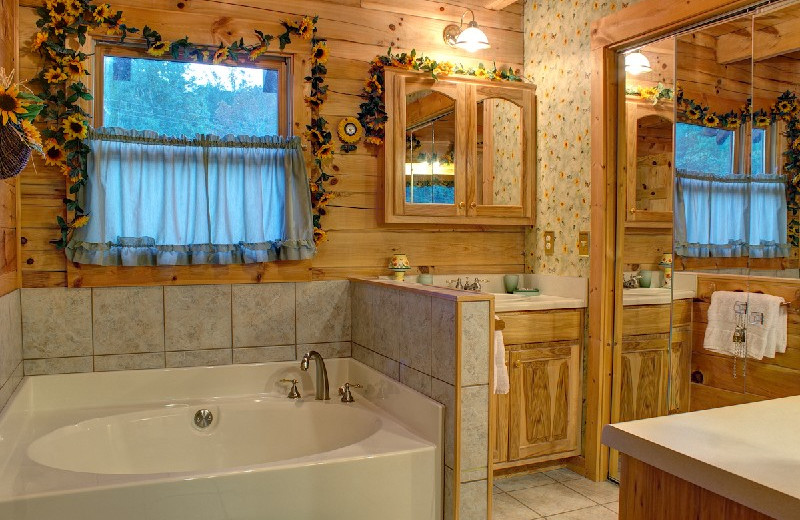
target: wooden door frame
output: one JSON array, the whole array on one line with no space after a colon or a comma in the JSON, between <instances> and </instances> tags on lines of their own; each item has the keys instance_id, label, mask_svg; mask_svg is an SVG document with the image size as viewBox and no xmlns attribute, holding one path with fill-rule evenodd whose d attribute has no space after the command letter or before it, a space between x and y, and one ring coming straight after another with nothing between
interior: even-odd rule
<instances>
[{"instance_id":1,"label":"wooden door frame","mask_svg":"<svg viewBox=\"0 0 800 520\"><path fill-rule=\"evenodd\" d=\"M616 317L622 315L621 276L617 276L618 267L615 261L620 249L617 239L618 226L623 226L625 205L617 205L617 199L626 195L620 191L617 176L617 162L618 150L617 127L619 104L624 97L624 84L621 91L618 79L617 52L659 37L668 35L688 26L756 4L753 0L686 0L682 1L644 0L594 22L591 28L591 225L589 296L589 347L587 379L587 407L585 445L586 476L594 480L605 480L608 473L608 449L601 445L601 430L611 419L611 385L613 345L621 341L621 329L614 326Z\"/></svg>"}]
</instances>

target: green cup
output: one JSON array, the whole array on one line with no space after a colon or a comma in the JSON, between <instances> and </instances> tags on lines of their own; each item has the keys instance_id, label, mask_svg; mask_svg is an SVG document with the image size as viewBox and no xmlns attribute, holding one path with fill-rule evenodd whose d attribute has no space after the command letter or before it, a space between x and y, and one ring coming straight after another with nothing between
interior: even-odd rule
<instances>
[{"instance_id":1,"label":"green cup","mask_svg":"<svg viewBox=\"0 0 800 520\"><path fill-rule=\"evenodd\" d=\"M639 272L640 279L639 280L639 286L643 288L650 288L652 281L652 272L648 270L643 270Z\"/></svg>"},{"instance_id":2,"label":"green cup","mask_svg":"<svg viewBox=\"0 0 800 520\"><path fill-rule=\"evenodd\" d=\"M517 289L519 280L519 275L504 275L503 280L505 289L508 294L513 293Z\"/></svg>"}]
</instances>

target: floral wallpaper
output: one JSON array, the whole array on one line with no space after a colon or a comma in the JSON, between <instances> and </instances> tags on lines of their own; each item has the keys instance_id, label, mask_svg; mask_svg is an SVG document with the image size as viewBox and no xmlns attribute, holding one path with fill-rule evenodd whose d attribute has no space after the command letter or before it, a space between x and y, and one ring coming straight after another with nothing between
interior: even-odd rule
<instances>
[{"instance_id":1,"label":"floral wallpaper","mask_svg":"<svg viewBox=\"0 0 800 520\"><path fill-rule=\"evenodd\" d=\"M589 258L578 256L578 232L590 230L590 78L591 72L590 49L590 22L626 6L632 2L619 2L576 0L526 0L524 26L524 76L537 85L537 196L536 225L526 233L527 271L568 276L589 276ZM552 256L544 256L544 231L554 231L556 235L555 252Z\"/></svg>"},{"instance_id":2,"label":"floral wallpaper","mask_svg":"<svg viewBox=\"0 0 800 520\"><path fill-rule=\"evenodd\" d=\"M521 129L522 108L509 101L500 99L491 100L492 106L492 124L494 156L493 165L494 182L493 205L521 205L521 190L523 137Z\"/></svg>"}]
</instances>

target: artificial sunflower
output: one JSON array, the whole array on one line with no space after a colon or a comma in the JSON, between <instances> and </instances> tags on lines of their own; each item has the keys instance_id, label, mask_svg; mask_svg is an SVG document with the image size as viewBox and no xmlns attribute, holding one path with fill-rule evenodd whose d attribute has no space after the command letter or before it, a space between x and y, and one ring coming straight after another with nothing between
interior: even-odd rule
<instances>
[{"instance_id":1,"label":"artificial sunflower","mask_svg":"<svg viewBox=\"0 0 800 520\"><path fill-rule=\"evenodd\" d=\"M212 63L216 65L221 63L226 60L229 56L229 49L223 45L221 45L216 51L213 58Z\"/></svg>"},{"instance_id":2,"label":"artificial sunflower","mask_svg":"<svg viewBox=\"0 0 800 520\"><path fill-rule=\"evenodd\" d=\"M23 119L21 122L21 129L25 138L28 143L32 144L35 149L41 151L42 145L42 140L41 135L38 129L27 119Z\"/></svg>"},{"instance_id":3,"label":"artificial sunflower","mask_svg":"<svg viewBox=\"0 0 800 520\"><path fill-rule=\"evenodd\" d=\"M487 70L482 67L480 67L475 70L474 75L476 77L480 79L484 79L487 78L488 74Z\"/></svg>"},{"instance_id":4,"label":"artificial sunflower","mask_svg":"<svg viewBox=\"0 0 800 520\"><path fill-rule=\"evenodd\" d=\"M67 79L67 76L60 67L53 67L44 73L43 77L48 83L53 84L61 83Z\"/></svg>"},{"instance_id":5,"label":"artificial sunflower","mask_svg":"<svg viewBox=\"0 0 800 520\"><path fill-rule=\"evenodd\" d=\"M325 64L328 60L329 52L324 42L318 42L312 49L312 60L315 62Z\"/></svg>"},{"instance_id":6,"label":"artificial sunflower","mask_svg":"<svg viewBox=\"0 0 800 520\"><path fill-rule=\"evenodd\" d=\"M297 34L303 39L308 40L312 38L314 26L314 21L309 17L304 17L297 27Z\"/></svg>"},{"instance_id":7,"label":"artificial sunflower","mask_svg":"<svg viewBox=\"0 0 800 520\"><path fill-rule=\"evenodd\" d=\"M147 53L153 56L161 56L168 50L170 46L170 42L161 40L156 42L151 46L147 49Z\"/></svg>"},{"instance_id":8,"label":"artificial sunflower","mask_svg":"<svg viewBox=\"0 0 800 520\"><path fill-rule=\"evenodd\" d=\"M251 50L249 54L249 60L251 61L255 61L256 59L267 51L267 47L265 45L261 44L262 45L258 45Z\"/></svg>"},{"instance_id":9,"label":"artificial sunflower","mask_svg":"<svg viewBox=\"0 0 800 520\"><path fill-rule=\"evenodd\" d=\"M739 128L741 125L741 121L737 118L731 118L726 121L725 125L724 125L726 129L730 129L734 130Z\"/></svg>"},{"instance_id":10,"label":"artificial sunflower","mask_svg":"<svg viewBox=\"0 0 800 520\"><path fill-rule=\"evenodd\" d=\"M80 81L82 75L86 74L84 63L78 57L74 57L65 59L62 63L62 71L71 79L75 81Z\"/></svg>"},{"instance_id":11,"label":"artificial sunflower","mask_svg":"<svg viewBox=\"0 0 800 520\"><path fill-rule=\"evenodd\" d=\"M706 126L713 127L718 126L719 124L719 118L713 114L708 114L703 118L703 122Z\"/></svg>"},{"instance_id":12,"label":"artificial sunflower","mask_svg":"<svg viewBox=\"0 0 800 520\"><path fill-rule=\"evenodd\" d=\"M695 120L699 119L702 115L702 113L698 109L694 107L691 107L686 110L686 114L687 118L691 120Z\"/></svg>"},{"instance_id":13,"label":"artificial sunflower","mask_svg":"<svg viewBox=\"0 0 800 520\"><path fill-rule=\"evenodd\" d=\"M367 136L365 140L366 143L378 146L383 144L383 140L381 137L377 136Z\"/></svg>"},{"instance_id":14,"label":"artificial sunflower","mask_svg":"<svg viewBox=\"0 0 800 520\"><path fill-rule=\"evenodd\" d=\"M64 135L67 140L78 139L86 139L88 130L86 123L79 114L73 114L65 120L62 124Z\"/></svg>"},{"instance_id":15,"label":"artificial sunflower","mask_svg":"<svg viewBox=\"0 0 800 520\"><path fill-rule=\"evenodd\" d=\"M304 99L305 103L312 109L318 109L322 105L324 101L320 95L315 95L313 96L305 96Z\"/></svg>"},{"instance_id":16,"label":"artificial sunflower","mask_svg":"<svg viewBox=\"0 0 800 520\"><path fill-rule=\"evenodd\" d=\"M764 115L759 115L754 118L756 127L768 127L771 123L771 121L769 117Z\"/></svg>"},{"instance_id":17,"label":"artificial sunflower","mask_svg":"<svg viewBox=\"0 0 800 520\"><path fill-rule=\"evenodd\" d=\"M790 112L792 108L792 104L788 101L786 100L782 100L777 103L775 107L779 112L784 113Z\"/></svg>"},{"instance_id":18,"label":"artificial sunflower","mask_svg":"<svg viewBox=\"0 0 800 520\"><path fill-rule=\"evenodd\" d=\"M317 202L315 206L318 208L323 208L329 204L331 199L333 198L333 194L329 193L331 192L327 192L322 194L322 195Z\"/></svg>"},{"instance_id":19,"label":"artificial sunflower","mask_svg":"<svg viewBox=\"0 0 800 520\"><path fill-rule=\"evenodd\" d=\"M79 228L84 226L88 223L90 219L90 215L83 215L74 219L71 224L70 227L75 228Z\"/></svg>"},{"instance_id":20,"label":"artificial sunflower","mask_svg":"<svg viewBox=\"0 0 800 520\"><path fill-rule=\"evenodd\" d=\"M305 136L308 141L314 143L321 143L323 140L323 136L317 129L313 129L305 133Z\"/></svg>"},{"instance_id":21,"label":"artificial sunflower","mask_svg":"<svg viewBox=\"0 0 800 520\"><path fill-rule=\"evenodd\" d=\"M37 32L32 42L31 46L31 50L34 52L38 51L41 47L48 39L48 34L44 32Z\"/></svg>"},{"instance_id":22,"label":"artificial sunflower","mask_svg":"<svg viewBox=\"0 0 800 520\"><path fill-rule=\"evenodd\" d=\"M318 244L327 240L327 233L323 230L319 228L314 228L313 234L314 240L315 245L319 245Z\"/></svg>"},{"instance_id":23,"label":"artificial sunflower","mask_svg":"<svg viewBox=\"0 0 800 520\"><path fill-rule=\"evenodd\" d=\"M334 147L329 143L324 143L317 149L315 155L317 159L323 160L332 158L334 153Z\"/></svg>"},{"instance_id":24,"label":"artificial sunflower","mask_svg":"<svg viewBox=\"0 0 800 520\"><path fill-rule=\"evenodd\" d=\"M452 63L446 62L439 62L433 72L436 76L441 75L447 76L452 74L454 67Z\"/></svg>"},{"instance_id":25,"label":"artificial sunflower","mask_svg":"<svg viewBox=\"0 0 800 520\"><path fill-rule=\"evenodd\" d=\"M380 95L382 92L382 87L377 75L374 75L366 81L364 89L366 92L375 95Z\"/></svg>"},{"instance_id":26,"label":"artificial sunflower","mask_svg":"<svg viewBox=\"0 0 800 520\"><path fill-rule=\"evenodd\" d=\"M79 2L75 0L46 0L45 4L51 18L55 20L73 20L70 23L74 22L76 17L80 15L82 11L82 9Z\"/></svg>"},{"instance_id":27,"label":"artificial sunflower","mask_svg":"<svg viewBox=\"0 0 800 520\"><path fill-rule=\"evenodd\" d=\"M118 34L122 31L122 27L125 23L124 17L120 17L120 18L116 20L112 19L106 19L106 33L109 35L114 35Z\"/></svg>"},{"instance_id":28,"label":"artificial sunflower","mask_svg":"<svg viewBox=\"0 0 800 520\"><path fill-rule=\"evenodd\" d=\"M43 148L44 150L44 157L46 165L51 166L58 166L64 161L66 154L64 150L55 139L48 139L44 144Z\"/></svg>"},{"instance_id":29,"label":"artificial sunflower","mask_svg":"<svg viewBox=\"0 0 800 520\"><path fill-rule=\"evenodd\" d=\"M8 122L17 123L18 119L17 115L27 113L26 107L29 103L24 100L20 97L18 88L14 85L11 85L6 88L0 86L0 116L2 119L2 126L5 126Z\"/></svg>"},{"instance_id":30,"label":"artificial sunflower","mask_svg":"<svg viewBox=\"0 0 800 520\"><path fill-rule=\"evenodd\" d=\"M101 4L95 7L93 14L94 20L98 23L103 23L108 18L112 15L111 6L108 4Z\"/></svg>"}]
</instances>

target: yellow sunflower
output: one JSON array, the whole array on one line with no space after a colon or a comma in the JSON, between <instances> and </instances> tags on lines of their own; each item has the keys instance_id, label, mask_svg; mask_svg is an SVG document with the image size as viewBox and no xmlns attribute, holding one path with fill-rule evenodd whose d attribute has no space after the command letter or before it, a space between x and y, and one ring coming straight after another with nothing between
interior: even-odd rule
<instances>
[{"instance_id":1,"label":"yellow sunflower","mask_svg":"<svg viewBox=\"0 0 800 520\"><path fill-rule=\"evenodd\" d=\"M453 74L453 69L454 67L452 63L446 62L440 62L434 70L435 75L445 75L445 76Z\"/></svg>"},{"instance_id":2,"label":"yellow sunflower","mask_svg":"<svg viewBox=\"0 0 800 520\"><path fill-rule=\"evenodd\" d=\"M716 116L712 114L708 114L703 118L703 122L706 126L710 126L711 127L716 126L719 124L719 120Z\"/></svg>"},{"instance_id":3,"label":"yellow sunflower","mask_svg":"<svg viewBox=\"0 0 800 520\"><path fill-rule=\"evenodd\" d=\"M84 64L81 60L76 57L65 59L62 63L62 69L65 74L71 79L75 81L80 81L81 76L85 74L85 68Z\"/></svg>"},{"instance_id":4,"label":"yellow sunflower","mask_svg":"<svg viewBox=\"0 0 800 520\"><path fill-rule=\"evenodd\" d=\"M307 132L306 132L305 136L308 141L317 143L322 142L323 138L321 133L318 130L314 129Z\"/></svg>"},{"instance_id":5,"label":"yellow sunflower","mask_svg":"<svg viewBox=\"0 0 800 520\"><path fill-rule=\"evenodd\" d=\"M368 93L372 93L380 95L382 91L382 87L378 78L376 75L374 75L366 81L365 85L365 89Z\"/></svg>"},{"instance_id":6,"label":"yellow sunflower","mask_svg":"<svg viewBox=\"0 0 800 520\"><path fill-rule=\"evenodd\" d=\"M169 49L170 45L170 41L158 41L151 46L147 49L147 53L153 56L161 56Z\"/></svg>"},{"instance_id":7,"label":"yellow sunflower","mask_svg":"<svg viewBox=\"0 0 800 520\"><path fill-rule=\"evenodd\" d=\"M732 118L727 121L726 125L725 125L727 129L737 129L740 127L741 123L740 119Z\"/></svg>"},{"instance_id":8,"label":"yellow sunflower","mask_svg":"<svg viewBox=\"0 0 800 520\"><path fill-rule=\"evenodd\" d=\"M216 65L221 63L226 60L229 56L229 51L227 47L222 46L217 49L215 53L213 58L212 63Z\"/></svg>"},{"instance_id":9,"label":"yellow sunflower","mask_svg":"<svg viewBox=\"0 0 800 520\"><path fill-rule=\"evenodd\" d=\"M766 127L770 125L770 118L766 116L757 116L755 119L755 123L757 127Z\"/></svg>"},{"instance_id":10,"label":"yellow sunflower","mask_svg":"<svg viewBox=\"0 0 800 520\"><path fill-rule=\"evenodd\" d=\"M53 166L58 166L64 161L66 154L64 150L55 139L48 139L44 144L44 157L46 165Z\"/></svg>"},{"instance_id":11,"label":"yellow sunflower","mask_svg":"<svg viewBox=\"0 0 800 520\"><path fill-rule=\"evenodd\" d=\"M484 79L487 77L488 73L486 69L481 67L475 70L475 77L482 79Z\"/></svg>"},{"instance_id":12,"label":"yellow sunflower","mask_svg":"<svg viewBox=\"0 0 800 520\"><path fill-rule=\"evenodd\" d=\"M113 21L115 20L106 20L106 33L109 35L115 35L121 32L121 25L126 23L123 17L120 17L119 20Z\"/></svg>"},{"instance_id":13,"label":"yellow sunflower","mask_svg":"<svg viewBox=\"0 0 800 520\"><path fill-rule=\"evenodd\" d=\"M266 52L267 48L266 46L262 44L255 47L250 51L249 56L250 61L255 61L258 57Z\"/></svg>"},{"instance_id":14,"label":"yellow sunflower","mask_svg":"<svg viewBox=\"0 0 800 520\"><path fill-rule=\"evenodd\" d=\"M93 14L94 18L96 22L101 23L111 16L112 14L111 6L108 4L101 4L95 7Z\"/></svg>"},{"instance_id":15,"label":"yellow sunflower","mask_svg":"<svg viewBox=\"0 0 800 520\"><path fill-rule=\"evenodd\" d=\"M90 215L83 215L74 219L70 226L72 228L79 228L84 226L88 223L90 219Z\"/></svg>"},{"instance_id":16,"label":"yellow sunflower","mask_svg":"<svg viewBox=\"0 0 800 520\"><path fill-rule=\"evenodd\" d=\"M800 150L800 137L797 137L792 143L792 148L796 150Z\"/></svg>"},{"instance_id":17,"label":"yellow sunflower","mask_svg":"<svg viewBox=\"0 0 800 520\"><path fill-rule=\"evenodd\" d=\"M5 126L10 120L13 124L18 122L17 114L23 114L27 112L26 107L29 103L18 97L19 93L17 86L12 85L7 88L0 87L0 116L2 119L2 125Z\"/></svg>"},{"instance_id":18,"label":"yellow sunflower","mask_svg":"<svg viewBox=\"0 0 800 520\"><path fill-rule=\"evenodd\" d=\"M313 34L314 24L313 20L309 17L304 17L297 27L297 32L299 36L303 39L307 40L311 39Z\"/></svg>"},{"instance_id":19,"label":"yellow sunflower","mask_svg":"<svg viewBox=\"0 0 800 520\"><path fill-rule=\"evenodd\" d=\"M329 53L326 46L325 42L318 42L312 49L312 61L319 63L326 63L328 59Z\"/></svg>"},{"instance_id":20,"label":"yellow sunflower","mask_svg":"<svg viewBox=\"0 0 800 520\"><path fill-rule=\"evenodd\" d=\"M368 136L365 140L366 143L374 145L378 145L378 146L383 144L383 139L377 136Z\"/></svg>"},{"instance_id":21,"label":"yellow sunflower","mask_svg":"<svg viewBox=\"0 0 800 520\"><path fill-rule=\"evenodd\" d=\"M61 19L66 20L70 18L74 21L74 20L81 12L80 4L74 0L46 0L45 4L51 18L55 20Z\"/></svg>"},{"instance_id":22,"label":"yellow sunflower","mask_svg":"<svg viewBox=\"0 0 800 520\"><path fill-rule=\"evenodd\" d=\"M327 240L327 234L324 230L317 228L315 228L313 233L314 237L314 241L315 245L319 245L318 244Z\"/></svg>"},{"instance_id":23,"label":"yellow sunflower","mask_svg":"<svg viewBox=\"0 0 800 520\"><path fill-rule=\"evenodd\" d=\"M700 118L701 117L701 113L698 109L694 108L688 108L686 112L686 116L691 120L696 120Z\"/></svg>"},{"instance_id":24,"label":"yellow sunflower","mask_svg":"<svg viewBox=\"0 0 800 520\"><path fill-rule=\"evenodd\" d=\"M314 96L305 96L304 99L305 103L311 108L319 108L323 104L324 100L318 95Z\"/></svg>"},{"instance_id":25,"label":"yellow sunflower","mask_svg":"<svg viewBox=\"0 0 800 520\"><path fill-rule=\"evenodd\" d=\"M334 196L329 192L323 194L317 202L316 207L319 208L323 208L328 205L330 201Z\"/></svg>"},{"instance_id":26,"label":"yellow sunflower","mask_svg":"<svg viewBox=\"0 0 800 520\"><path fill-rule=\"evenodd\" d=\"M776 105L777 110L783 113L788 112L792 109L792 105L789 101L783 100L779 102Z\"/></svg>"},{"instance_id":27,"label":"yellow sunflower","mask_svg":"<svg viewBox=\"0 0 800 520\"><path fill-rule=\"evenodd\" d=\"M320 146L317 150L315 154L317 158L322 160L329 159L333 157L334 149L333 144L327 143Z\"/></svg>"},{"instance_id":28,"label":"yellow sunflower","mask_svg":"<svg viewBox=\"0 0 800 520\"><path fill-rule=\"evenodd\" d=\"M31 50L35 52L39 50L44 43L48 40L48 35L44 32L37 32L32 42L31 46Z\"/></svg>"},{"instance_id":29,"label":"yellow sunflower","mask_svg":"<svg viewBox=\"0 0 800 520\"><path fill-rule=\"evenodd\" d=\"M78 139L85 139L87 135L87 127L86 123L79 114L73 114L62 122L62 129L67 140Z\"/></svg>"},{"instance_id":30,"label":"yellow sunflower","mask_svg":"<svg viewBox=\"0 0 800 520\"><path fill-rule=\"evenodd\" d=\"M39 131L35 126L35 125L28 120L21 120L21 128L24 135L29 143L31 143L38 148L42 147L41 135Z\"/></svg>"},{"instance_id":31,"label":"yellow sunflower","mask_svg":"<svg viewBox=\"0 0 800 520\"><path fill-rule=\"evenodd\" d=\"M48 83L53 84L60 83L66 80L67 76L60 67L53 67L44 73L44 78Z\"/></svg>"}]
</instances>

